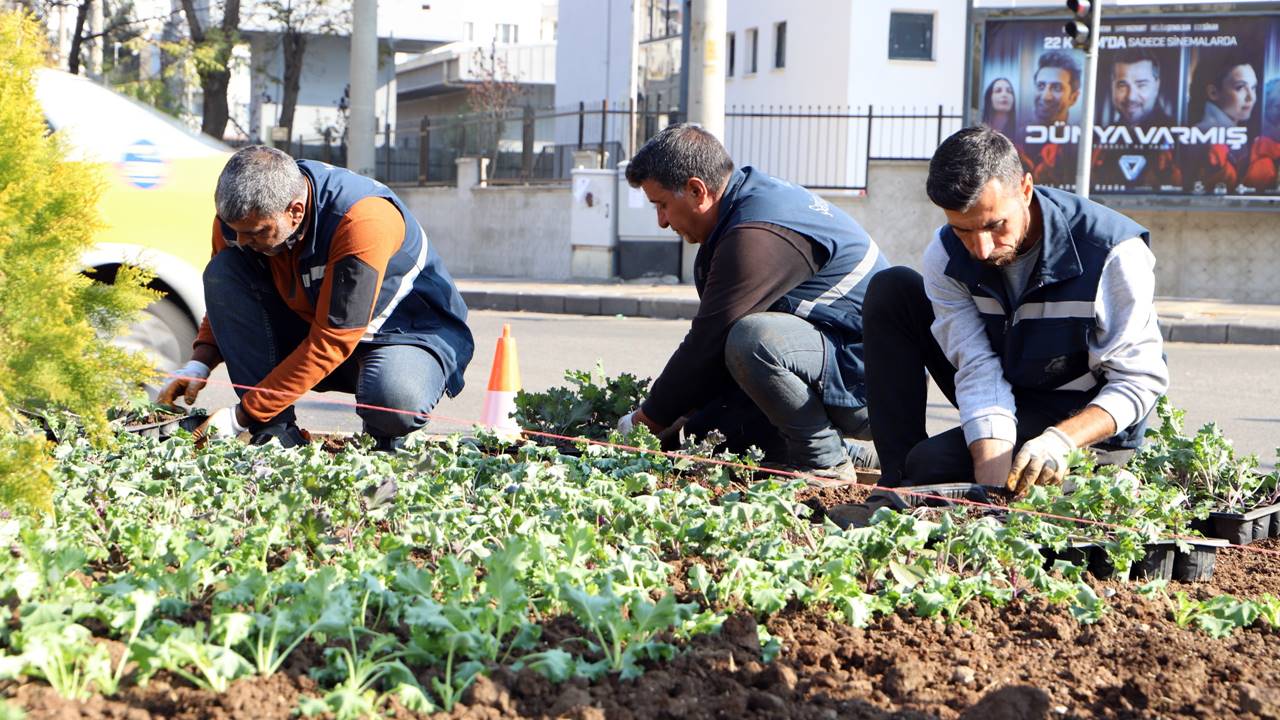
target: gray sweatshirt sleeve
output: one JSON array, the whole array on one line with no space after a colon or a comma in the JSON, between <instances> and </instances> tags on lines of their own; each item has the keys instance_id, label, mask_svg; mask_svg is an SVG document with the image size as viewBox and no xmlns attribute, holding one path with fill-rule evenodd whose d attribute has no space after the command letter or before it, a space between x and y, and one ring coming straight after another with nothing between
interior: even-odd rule
<instances>
[{"instance_id":1,"label":"gray sweatshirt sleeve","mask_svg":"<svg viewBox=\"0 0 1280 720\"><path fill-rule=\"evenodd\" d=\"M978 439L998 439L1014 443L1016 439L1016 406L1011 386L1005 378L1000 360L992 348L973 297L962 283L945 275L948 257L939 237L935 235L923 257L923 273L925 289L933 307L935 318L931 330L945 356L957 369L955 379L956 397L966 443L971 444Z\"/></svg>"},{"instance_id":2,"label":"gray sweatshirt sleeve","mask_svg":"<svg viewBox=\"0 0 1280 720\"><path fill-rule=\"evenodd\" d=\"M1163 343L1154 306L1154 257L1141 238L1136 237L1118 244L1108 256L1101 275L1095 306L1096 329L1090 341L1090 367L1107 382L1091 403L1107 411L1115 421L1118 431L1123 430L1147 414L1168 387L1169 381L1167 365L1163 357Z\"/></svg>"}]
</instances>

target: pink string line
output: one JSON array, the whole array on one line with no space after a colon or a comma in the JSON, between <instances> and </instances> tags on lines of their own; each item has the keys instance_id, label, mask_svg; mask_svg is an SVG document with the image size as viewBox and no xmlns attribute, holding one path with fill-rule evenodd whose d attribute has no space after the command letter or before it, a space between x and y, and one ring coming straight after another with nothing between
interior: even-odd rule
<instances>
[{"instance_id":1,"label":"pink string line","mask_svg":"<svg viewBox=\"0 0 1280 720\"><path fill-rule=\"evenodd\" d=\"M753 466L740 463L670 451L666 451L539 431L518 428L522 434L573 442L580 442L620 450L653 455L717 466L763 473L821 483L823 479L806 473ZM953 498L901 488L874 485L866 486L870 490L884 490L903 496L909 496L980 508L1016 513L1054 520L1059 520L1111 530L1126 530L1130 528L1097 520L1060 515L1027 509L1015 508L961 498ZM441 420L472 426L485 426L484 422L432 413L425 413L344 400L325 400L313 402L406 415L422 418ZM166 373L167 378L197 380L212 384L276 395L293 395L289 392L213 379ZM1250 545L1227 544L1217 547L1234 549L1272 556L1280 556L1280 550L1273 550ZM1206 538L1184 535L1172 535L1155 542L1169 540L1202 541Z\"/></svg>"}]
</instances>

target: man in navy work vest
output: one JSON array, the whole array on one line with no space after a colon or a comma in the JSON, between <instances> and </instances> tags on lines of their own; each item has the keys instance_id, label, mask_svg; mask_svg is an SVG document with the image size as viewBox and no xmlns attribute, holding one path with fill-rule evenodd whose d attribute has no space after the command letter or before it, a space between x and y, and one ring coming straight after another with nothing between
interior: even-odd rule
<instances>
[{"instance_id":1,"label":"man in navy work vest","mask_svg":"<svg viewBox=\"0 0 1280 720\"><path fill-rule=\"evenodd\" d=\"M994 130L981 126L961 130L944 141L931 160L926 191L947 219L925 251L922 275L902 266L876 275L868 291L864 310L869 409L882 468L882 483L889 486L965 482L1004 487L1020 494L1035 484L1061 482L1070 450L1090 446L1123 456L1141 443L1146 418L1169 382L1154 305L1154 262L1147 230L1119 213L1067 192L1034 186L1011 141ZM929 438L925 432L926 370L959 411L962 426Z\"/></svg>"},{"instance_id":2,"label":"man in navy work vest","mask_svg":"<svg viewBox=\"0 0 1280 720\"><path fill-rule=\"evenodd\" d=\"M190 361L162 391L159 400L168 404L181 397L192 404L212 369L224 360L241 402L214 412L195 434L202 437L237 436L248 431L254 444L275 440L287 447L306 441L295 421L294 402L311 389L353 392L366 430L380 450L396 449L404 435L422 426L443 393L458 394L474 348L463 301L422 227L396 195L380 182L323 163L294 159L275 149L253 145L234 153L223 170L216 187L211 259L203 273L207 308Z\"/></svg>"},{"instance_id":3,"label":"man in navy work vest","mask_svg":"<svg viewBox=\"0 0 1280 720\"><path fill-rule=\"evenodd\" d=\"M723 432L732 451L758 446L775 463L809 475L817 485L856 482L855 466L874 466L874 454L868 446L853 457L842 436L870 440L862 355L862 301L869 277L888 266L874 242L849 216L808 190L748 167L737 169L718 139L695 124L678 124L664 129L637 152L625 171L629 184L642 189L655 207L659 226L672 228L688 242L700 245L695 264L695 283L701 300L690 330L652 387L648 398L618 425L624 433L642 423L661 436L684 421L685 433L702 437L712 430Z\"/></svg>"}]
</instances>

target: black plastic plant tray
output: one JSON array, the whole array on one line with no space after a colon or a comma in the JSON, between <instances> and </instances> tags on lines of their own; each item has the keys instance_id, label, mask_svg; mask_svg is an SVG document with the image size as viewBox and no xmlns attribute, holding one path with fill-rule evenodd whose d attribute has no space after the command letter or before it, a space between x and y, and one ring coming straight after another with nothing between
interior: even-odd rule
<instances>
[{"instance_id":1,"label":"black plastic plant tray","mask_svg":"<svg viewBox=\"0 0 1280 720\"><path fill-rule=\"evenodd\" d=\"M1211 512L1207 524L1196 525L1206 536L1227 540L1230 544L1245 545L1270 536L1272 531L1272 526L1278 520L1274 517L1280 509L1280 504L1272 504L1243 513Z\"/></svg>"},{"instance_id":2,"label":"black plastic plant tray","mask_svg":"<svg viewBox=\"0 0 1280 720\"><path fill-rule=\"evenodd\" d=\"M1191 549L1187 552L1175 549L1174 556L1172 579L1179 582L1199 582L1206 581L1212 578L1216 562L1216 557L1218 549L1228 544L1226 540L1215 538L1207 538L1190 541Z\"/></svg>"},{"instance_id":3,"label":"black plastic plant tray","mask_svg":"<svg viewBox=\"0 0 1280 720\"><path fill-rule=\"evenodd\" d=\"M146 437L164 440L174 435L179 429L191 432L197 428L207 419L207 415L196 415L176 416L157 422L138 425L121 425L122 429L130 433Z\"/></svg>"},{"instance_id":4,"label":"black plastic plant tray","mask_svg":"<svg viewBox=\"0 0 1280 720\"><path fill-rule=\"evenodd\" d=\"M1083 565L1091 575L1100 580L1120 579L1124 580L1145 581L1158 579L1169 580L1174 577L1176 561L1176 547L1171 540L1147 544L1144 556L1136 561L1125 575L1121 576L1108 558L1105 548L1101 545L1090 543L1081 543L1069 546L1060 551L1055 551L1045 548L1041 552L1046 558L1044 567L1049 570L1056 561L1061 560L1076 565ZM1211 561L1208 573L1212 572Z\"/></svg>"}]
</instances>

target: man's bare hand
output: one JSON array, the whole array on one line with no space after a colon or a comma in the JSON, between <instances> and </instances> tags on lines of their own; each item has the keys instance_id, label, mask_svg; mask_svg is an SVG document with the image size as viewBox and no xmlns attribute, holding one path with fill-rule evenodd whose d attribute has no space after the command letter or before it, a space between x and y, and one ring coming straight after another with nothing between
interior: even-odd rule
<instances>
[{"instance_id":1,"label":"man's bare hand","mask_svg":"<svg viewBox=\"0 0 1280 720\"><path fill-rule=\"evenodd\" d=\"M975 481L979 484L989 486L1005 487L1012 461L1012 454L1013 444L1007 441L987 438L974 441L970 446L971 455L973 459Z\"/></svg>"}]
</instances>

